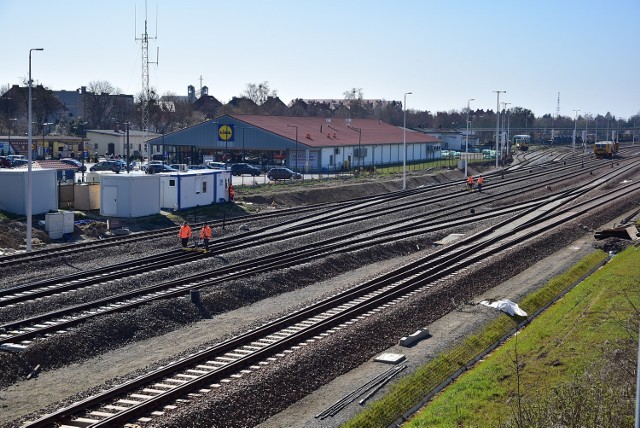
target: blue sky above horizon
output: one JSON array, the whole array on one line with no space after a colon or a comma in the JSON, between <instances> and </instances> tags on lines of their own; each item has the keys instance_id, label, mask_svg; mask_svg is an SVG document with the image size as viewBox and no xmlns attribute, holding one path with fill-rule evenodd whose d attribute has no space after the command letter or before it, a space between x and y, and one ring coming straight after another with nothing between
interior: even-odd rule
<instances>
[{"instance_id":1,"label":"blue sky above horizon","mask_svg":"<svg viewBox=\"0 0 640 428\"><path fill-rule=\"evenodd\" d=\"M365 98L401 100L407 91L407 109L438 111L462 110L472 98L471 109L496 109L496 90L503 90L499 101L531 109L536 116L555 113L560 92L560 115L573 117L575 108L584 113L612 114L623 119L640 114L640 0L582 1L577 0L524 2L502 0L445 2L432 0L368 1L238 0L234 2L194 0L148 0L146 4L149 37L149 59L160 63L149 65L150 85L160 93L186 94L188 84L199 88L200 76L212 95L224 103L244 92L248 83L268 82L285 104L295 98L341 98L350 88L361 88ZM0 32L3 42L0 51L0 86L21 84L28 76L28 54L30 48L45 48L32 54L32 79L54 90L74 90L93 81L105 80L129 95L141 92L142 60L140 38L144 30L145 0L114 0L107 2L72 0L0 0Z\"/></svg>"}]
</instances>

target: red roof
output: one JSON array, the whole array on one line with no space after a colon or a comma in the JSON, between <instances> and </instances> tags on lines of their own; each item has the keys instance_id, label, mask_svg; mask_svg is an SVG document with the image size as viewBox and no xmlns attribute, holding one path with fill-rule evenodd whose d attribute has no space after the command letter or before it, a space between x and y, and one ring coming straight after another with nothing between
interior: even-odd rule
<instances>
[{"instance_id":1,"label":"red roof","mask_svg":"<svg viewBox=\"0 0 640 428\"><path fill-rule=\"evenodd\" d=\"M33 160L32 163L32 169L52 169L63 170L78 169L78 168L68 164L61 162L57 160ZM24 169L28 169L28 165L26 164L18 167Z\"/></svg>"},{"instance_id":2,"label":"red roof","mask_svg":"<svg viewBox=\"0 0 640 428\"><path fill-rule=\"evenodd\" d=\"M364 144L371 145L394 144L403 143L403 128L391 125L378 120L368 119L344 119L334 118L328 123L326 118L314 117L295 117L251 115L229 115L234 118L270 132L295 141L297 128L297 137L299 142L312 147L331 147ZM406 129L406 142L411 144L416 143L436 143L441 141L437 138L424 133ZM359 133L357 129L361 129L361 140Z\"/></svg>"}]
</instances>

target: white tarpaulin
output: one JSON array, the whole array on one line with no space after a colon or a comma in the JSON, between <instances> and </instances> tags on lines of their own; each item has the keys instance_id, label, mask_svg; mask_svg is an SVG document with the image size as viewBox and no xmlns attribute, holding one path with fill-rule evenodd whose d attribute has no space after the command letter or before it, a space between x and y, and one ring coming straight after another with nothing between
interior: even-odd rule
<instances>
[{"instance_id":1,"label":"white tarpaulin","mask_svg":"<svg viewBox=\"0 0 640 428\"><path fill-rule=\"evenodd\" d=\"M479 302L480 304L491 307L495 308L512 316L516 315L526 317L527 313L520 308L517 304L507 299L500 299L502 300L490 301L492 302L486 300Z\"/></svg>"}]
</instances>

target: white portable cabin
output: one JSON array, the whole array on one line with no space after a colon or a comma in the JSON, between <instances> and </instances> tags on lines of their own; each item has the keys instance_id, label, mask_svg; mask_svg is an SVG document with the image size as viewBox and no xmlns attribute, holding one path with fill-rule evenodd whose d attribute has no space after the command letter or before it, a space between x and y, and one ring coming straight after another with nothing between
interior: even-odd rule
<instances>
[{"instance_id":1,"label":"white portable cabin","mask_svg":"<svg viewBox=\"0 0 640 428\"><path fill-rule=\"evenodd\" d=\"M148 175L119 173L121 174L105 174L100 176L100 212L101 216L130 218L158 214L160 213L160 178L156 175Z\"/></svg>"},{"instance_id":2,"label":"white portable cabin","mask_svg":"<svg viewBox=\"0 0 640 428\"><path fill-rule=\"evenodd\" d=\"M160 177L161 183L161 209L179 210L199 206L209 205L214 203L227 202L229 198L228 191L228 187L231 182L231 175L230 171L222 170L194 170L186 172L175 172L155 174Z\"/></svg>"},{"instance_id":3,"label":"white portable cabin","mask_svg":"<svg viewBox=\"0 0 640 428\"><path fill-rule=\"evenodd\" d=\"M27 179L28 173L27 169L0 169L0 189L4 189L0 193L0 210L15 214L22 215L26 215L26 209L25 202L28 191ZM53 169L34 169L31 171L32 185L32 214L36 215L58 210L57 170Z\"/></svg>"}]
</instances>

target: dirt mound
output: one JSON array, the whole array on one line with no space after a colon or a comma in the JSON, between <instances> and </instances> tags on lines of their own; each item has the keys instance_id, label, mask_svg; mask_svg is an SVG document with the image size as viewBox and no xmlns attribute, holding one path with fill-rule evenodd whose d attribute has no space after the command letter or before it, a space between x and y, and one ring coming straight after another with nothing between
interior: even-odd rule
<instances>
[{"instance_id":1,"label":"dirt mound","mask_svg":"<svg viewBox=\"0 0 640 428\"><path fill-rule=\"evenodd\" d=\"M0 253L9 253L18 250L24 250L26 246L26 224L18 221L5 219L0 219ZM32 231L32 245L34 248L51 242L46 232L33 228Z\"/></svg>"}]
</instances>

